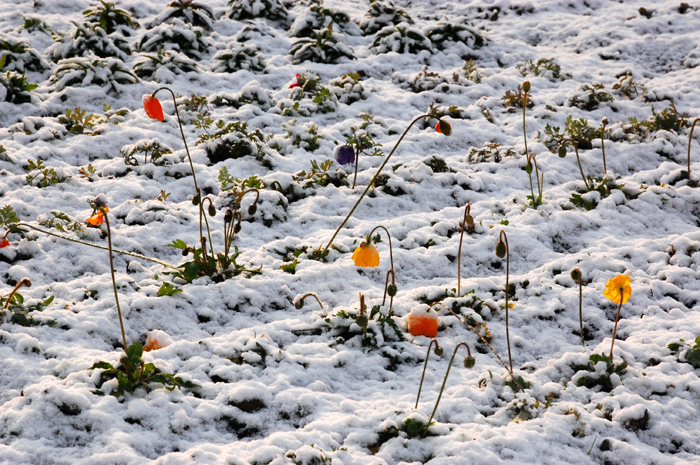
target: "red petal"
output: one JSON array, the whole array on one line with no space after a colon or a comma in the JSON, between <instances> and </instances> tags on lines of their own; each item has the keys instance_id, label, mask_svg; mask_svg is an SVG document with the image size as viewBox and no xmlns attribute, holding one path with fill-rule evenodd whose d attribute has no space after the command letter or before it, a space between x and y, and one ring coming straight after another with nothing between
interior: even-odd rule
<instances>
[{"instance_id":1,"label":"red petal","mask_svg":"<svg viewBox=\"0 0 700 465\"><path fill-rule=\"evenodd\" d=\"M0 241L0 248L6 247L11 245L9 241L7 239L3 239L1 240Z\"/></svg>"},{"instance_id":2,"label":"red petal","mask_svg":"<svg viewBox=\"0 0 700 465\"><path fill-rule=\"evenodd\" d=\"M164 116L163 112L162 107L158 99L149 95L145 95L143 98L143 103L145 112L150 118L155 119L162 121L164 120Z\"/></svg>"}]
</instances>

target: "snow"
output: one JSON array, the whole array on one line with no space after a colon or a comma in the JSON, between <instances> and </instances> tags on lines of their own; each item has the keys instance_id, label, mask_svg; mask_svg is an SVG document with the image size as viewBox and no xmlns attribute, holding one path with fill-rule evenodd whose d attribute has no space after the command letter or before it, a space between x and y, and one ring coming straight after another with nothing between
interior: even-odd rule
<instances>
[{"instance_id":1,"label":"snow","mask_svg":"<svg viewBox=\"0 0 700 465\"><path fill-rule=\"evenodd\" d=\"M690 127L663 126L659 114L672 105L692 122L699 114L700 4L679 11L680 2L407 0L368 2L315 1L215 0L177 15L165 0L122 0L116 6L130 13L139 27L119 26L110 34L84 26L90 1L25 2L0 0L0 32L8 45L29 44L5 65L0 89L0 208L9 204L23 223L106 248L106 230L85 225L94 210L86 201L106 197L113 247L177 266L193 259L170 245L176 238L193 247L199 242L199 208L192 204L194 182L170 92L158 91L166 121L148 119L141 100L164 84L173 88L198 183L218 211L209 221L215 250L223 250L225 209L236 207L236 193L222 190L220 171L225 167L234 183L256 176L262 183L257 211L249 212L255 193L242 198L237 264L261 274L244 273L223 280L202 276L188 283L157 263L115 253L116 285L128 343L151 343L142 360L200 387L168 390L156 385L114 398L115 379L98 386L102 369L88 369L99 360L116 366L124 355L107 251L34 231L6 236L12 245L0 248L0 296L7 297L21 279L30 278L33 286L19 288L25 309L55 297L47 307L27 313L37 324L22 326L8 312L0 321L0 464L345 464L700 464L700 371L685 358L699 333L700 191L685 179ZM608 118L604 144L610 190L586 192L572 145L561 159L546 125L564 134L569 115L596 130ZM290 50L308 27L319 32L340 12L353 22L332 26L332 38L343 56L336 63L296 62ZM391 233L397 290L391 309L383 297L390 260L386 234L377 245L382 263L376 268L356 268L350 255L370 231L381 223ZM436 118L415 122L322 261L311 259L318 247L325 246L413 119L427 112L434 103L454 131L450 137L435 132ZM521 110L502 99L526 80L531 83L531 107L525 114L527 145L544 177L542 206L531 208ZM633 294L621 310L612 361L627 368L608 374L606 362L589 363L590 354L609 354L618 306L603 296L606 280L622 273L630 275ZM501 230L509 241L509 329L514 372L526 385L521 393L495 354L448 309L472 323L508 365L505 318L506 263L494 253ZM369 134L383 154L361 153L356 188L351 189L354 165L319 167L359 131ZM427 354L429 338L407 334L406 315L436 301L442 355ZM464 347L457 352L428 436L410 434L409 425L428 423L454 349L462 341L468 343L476 366L463 367ZM600 134L578 150L585 175L604 177ZM7 82L23 72L36 88L13 104ZM212 163L209 156L223 144L245 144L249 153ZM468 202L474 222L462 241L460 297L456 295L461 222ZM691 143L691 176L697 180L700 131L696 126ZM569 273L580 268L585 349L579 334L579 287ZM54 171L57 182L42 187L42 168L28 168L30 159ZM368 315L376 305L381 313L363 327L358 296L362 292ZM445 24L460 25L458 42L430 42L448 36ZM96 116L90 121L67 123L76 107ZM418 409L413 408L426 355L429 359ZM247 123L246 130L216 127L218 121ZM588 99L592 85L601 83L596 102ZM161 296L165 282L182 292ZM296 88L297 74L315 85ZM26 29L24 17L42 20ZM224 130L219 139L197 138ZM318 51L307 55L337 61Z\"/></svg>"}]
</instances>

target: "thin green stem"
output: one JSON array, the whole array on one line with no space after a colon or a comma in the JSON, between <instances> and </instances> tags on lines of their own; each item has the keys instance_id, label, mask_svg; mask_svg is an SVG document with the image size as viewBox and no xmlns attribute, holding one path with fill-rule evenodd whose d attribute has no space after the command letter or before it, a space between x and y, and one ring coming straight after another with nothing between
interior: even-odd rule
<instances>
[{"instance_id":1,"label":"thin green stem","mask_svg":"<svg viewBox=\"0 0 700 465\"><path fill-rule=\"evenodd\" d=\"M187 144L180 118L179 113L178 107L176 101L176 97L174 93L170 88L166 87L161 87L152 93L151 97L154 98L157 93L161 90L166 90L170 92L172 96L180 130L181 134L188 158L191 169L196 193L200 192L199 191L194 168L190 153Z\"/></svg>"},{"instance_id":2,"label":"thin green stem","mask_svg":"<svg viewBox=\"0 0 700 465\"><path fill-rule=\"evenodd\" d=\"M471 352L466 342L461 342L456 346L451 358L445 375L443 381L439 394L437 401L426 426L424 433L429 429L431 423L434 416L436 412L443 393L450 370L453 362L458 350L462 346L466 346L468 353L468 357L471 357Z\"/></svg>"},{"instance_id":3,"label":"thin green stem","mask_svg":"<svg viewBox=\"0 0 700 465\"><path fill-rule=\"evenodd\" d=\"M385 283L384 295L383 298L382 306L385 305L385 302L388 288L389 284L389 278L391 275L391 284L395 286L395 274L393 268L392 268L387 271L387 273ZM390 296L390 305L389 310L391 313L391 311L393 304L393 296Z\"/></svg>"},{"instance_id":4,"label":"thin green stem","mask_svg":"<svg viewBox=\"0 0 700 465\"><path fill-rule=\"evenodd\" d=\"M574 148L577 159L578 166L580 170L580 173L584 182L587 191L590 191L590 187L586 179L584 172L583 172L581 163L578 151L578 144L574 142Z\"/></svg>"},{"instance_id":5,"label":"thin green stem","mask_svg":"<svg viewBox=\"0 0 700 465\"><path fill-rule=\"evenodd\" d=\"M417 409L419 401L425 374L427 367L428 362L431 348L434 342L436 346L436 351L441 349L437 340L434 337L430 342L428 348L420 383L415 406L414 408Z\"/></svg>"},{"instance_id":6,"label":"thin green stem","mask_svg":"<svg viewBox=\"0 0 700 465\"><path fill-rule=\"evenodd\" d=\"M620 302L618 310L616 317L614 328L612 339L611 349L610 353L610 357L609 357L612 364L613 358L613 351L616 335L617 327L621 310L622 304L623 306L624 292L624 288L620 288L619 290L620 294Z\"/></svg>"},{"instance_id":7,"label":"thin green stem","mask_svg":"<svg viewBox=\"0 0 700 465\"><path fill-rule=\"evenodd\" d=\"M370 233L368 237L369 237L370 242L371 240L372 234L378 229L383 229L386 233L388 237L389 241L390 253L390 257L391 269L394 270L393 253L391 238L390 234L387 228L381 225L379 225L374 228Z\"/></svg>"},{"instance_id":8,"label":"thin green stem","mask_svg":"<svg viewBox=\"0 0 700 465\"><path fill-rule=\"evenodd\" d=\"M102 212L105 222L107 230L108 244L109 255L110 263L110 269L114 293L115 299L123 341L123 346L126 353L128 346L126 340L125 333L122 316L119 303L118 296L116 281L115 277L112 247L111 234L110 225L107 211L103 208L99 208Z\"/></svg>"},{"instance_id":9,"label":"thin green stem","mask_svg":"<svg viewBox=\"0 0 700 465\"><path fill-rule=\"evenodd\" d=\"M582 283L583 285L582 279L580 279L578 285L579 283L579 309L580 329L580 333L582 345L585 351L585 343L583 326L582 313Z\"/></svg>"},{"instance_id":10,"label":"thin green stem","mask_svg":"<svg viewBox=\"0 0 700 465\"><path fill-rule=\"evenodd\" d=\"M457 297L461 297L461 255L463 239L464 232L466 228L467 224L467 218L470 214L470 204L468 203L465 208L463 219L461 226L460 239L457 258L458 266L458 282Z\"/></svg>"},{"instance_id":11,"label":"thin green stem","mask_svg":"<svg viewBox=\"0 0 700 465\"><path fill-rule=\"evenodd\" d=\"M405 136L413 125L422 118L431 117L431 114L424 114L415 118L406 129L398 141L377 171L373 178L371 180L362 194L343 221L338 227L329 242L325 247L323 251L325 253L328 249L339 232L354 212L371 187L373 186L382 170L385 166L402 141Z\"/></svg>"},{"instance_id":12,"label":"thin green stem","mask_svg":"<svg viewBox=\"0 0 700 465\"><path fill-rule=\"evenodd\" d=\"M63 239L69 241L105 250L110 250L106 247L71 238L47 231L26 223L17 223L12 226L11 230L21 227L26 227L48 235ZM178 268L169 264L156 259L153 259L136 253L113 249L114 254L115 253L132 256L137 258L155 263L175 270L180 271Z\"/></svg>"},{"instance_id":13,"label":"thin green stem","mask_svg":"<svg viewBox=\"0 0 700 465\"><path fill-rule=\"evenodd\" d=\"M604 166L604 174L608 173L607 172L606 158L604 142L606 125L604 124L602 125L601 134L601 142L602 154Z\"/></svg>"},{"instance_id":14,"label":"thin green stem","mask_svg":"<svg viewBox=\"0 0 700 465\"><path fill-rule=\"evenodd\" d=\"M525 150L525 155L528 156L527 140L526 129L526 111L528 96L528 92L524 92L523 103L522 108L523 106L523 131Z\"/></svg>"},{"instance_id":15,"label":"thin green stem","mask_svg":"<svg viewBox=\"0 0 700 465\"><path fill-rule=\"evenodd\" d=\"M7 310L8 309L13 297L20 287L24 286L23 285L27 287L31 287L31 281L27 278L22 278L14 287L12 291L9 294L6 299L6 301L3 307L3 311Z\"/></svg>"},{"instance_id":16,"label":"thin green stem","mask_svg":"<svg viewBox=\"0 0 700 465\"><path fill-rule=\"evenodd\" d=\"M687 162L688 179L690 180L690 174L691 172L690 163L691 145L693 133L695 126L698 121L700 121L700 118L696 118L693 122L691 126L691 129L689 134Z\"/></svg>"},{"instance_id":17,"label":"thin green stem","mask_svg":"<svg viewBox=\"0 0 700 465\"><path fill-rule=\"evenodd\" d=\"M511 346L509 336L509 307L508 303L509 291L509 249L507 236L504 230L501 230L499 234L499 241L504 240L506 249L506 257L507 267L506 274L505 295L506 331L506 335L509 359L510 372L513 373L512 362Z\"/></svg>"},{"instance_id":18,"label":"thin green stem","mask_svg":"<svg viewBox=\"0 0 700 465\"><path fill-rule=\"evenodd\" d=\"M359 152L355 154L355 164L354 177L353 182L352 189L355 189L358 171L359 163L359 157L360 153Z\"/></svg>"}]
</instances>

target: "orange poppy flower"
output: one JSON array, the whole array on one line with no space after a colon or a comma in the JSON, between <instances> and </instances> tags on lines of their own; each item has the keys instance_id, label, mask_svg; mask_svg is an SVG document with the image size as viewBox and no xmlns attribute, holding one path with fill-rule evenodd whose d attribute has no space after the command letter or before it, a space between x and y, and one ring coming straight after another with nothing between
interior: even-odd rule
<instances>
[{"instance_id":1,"label":"orange poppy flower","mask_svg":"<svg viewBox=\"0 0 700 465\"><path fill-rule=\"evenodd\" d=\"M157 350L164 348L172 344L173 342L172 338L165 332L161 330L153 330L148 334L146 343L143 348L144 351L148 351Z\"/></svg>"},{"instance_id":2,"label":"orange poppy flower","mask_svg":"<svg viewBox=\"0 0 700 465\"><path fill-rule=\"evenodd\" d=\"M438 325L438 318L436 313L430 310L426 311L420 308L421 306L417 307L414 307L408 315L407 322L409 333L414 336L419 336L434 337L437 335Z\"/></svg>"},{"instance_id":3,"label":"orange poppy flower","mask_svg":"<svg viewBox=\"0 0 700 465\"><path fill-rule=\"evenodd\" d=\"M98 209L96 213L92 216L90 218L86 219L86 223L87 223L94 226L98 226L103 224L104 222L104 215L100 208ZM100 207L103 208L107 211L109 211L109 208L105 206L106 207Z\"/></svg>"},{"instance_id":4,"label":"orange poppy flower","mask_svg":"<svg viewBox=\"0 0 700 465\"><path fill-rule=\"evenodd\" d=\"M9 241L5 238L4 237L1 241L0 239L0 248L6 247L11 245Z\"/></svg>"},{"instance_id":5,"label":"orange poppy flower","mask_svg":"<svg viewBox=\"0 0 700 465\"><path fill-rule=\"evenodd\" d=\"M143 100L143 104L145 113L152 119L156 119L162 122L164 118L162 107L158 99L149 95L144 95Z\"/></svg>"},{"instance_id":6,"label":"orange poppy flower","mask_svg":"<svg viewBox=\"0 0 700 465\"><path fill-rule=\"evenodd\" d=\"M623 304L627 302L631 296L632 290L631 285L631 279L627 276L622 274L612 278L607 281L605 290L602 294L612 301L619 304L622 300Z\"/></svg>"},{"instance_id":7,"label":"orange poppy flower","mask_svg":"<svg viewBox=\"0 0 700 465\"><path fill-rule=\"evenodd\" d=\"M354 252L352 256L355 265L359 267L377 267L380 263L380 259L378 251L375 245L371 241L363 241L359 247Z\"/></svg>"}]
</instances>

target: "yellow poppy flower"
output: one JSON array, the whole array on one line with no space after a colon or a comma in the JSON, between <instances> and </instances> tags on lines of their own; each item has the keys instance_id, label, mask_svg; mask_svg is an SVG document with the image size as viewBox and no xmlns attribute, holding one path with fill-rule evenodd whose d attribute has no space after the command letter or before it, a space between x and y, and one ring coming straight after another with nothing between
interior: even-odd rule
<instances>
[{"instance_id":1,"label":"yellow poppy flower","mask_svg":"<svg viewBox=\"0 0 700 465\"><path fill-rule=\"evenodd\" d=\"M623 304L628 301L632 294L631 281L629 277L621 274L608 280L606 284L606 289L603 293L605 297L616 303L620 304L621 298Z\"/></svg>"},{"instance_id":2,"label":"yellow poppy flower","mask_svg":"<svg viewBox=\"0 0 700 465\"><path fill-rule=\"evenodd\" d=\"M360 245L354 252L352 258L356 266L363 267L375 267L379 265L380 259L378 251L375 245L371 241L363 241Z\"/></svg>"}]
</instances>

